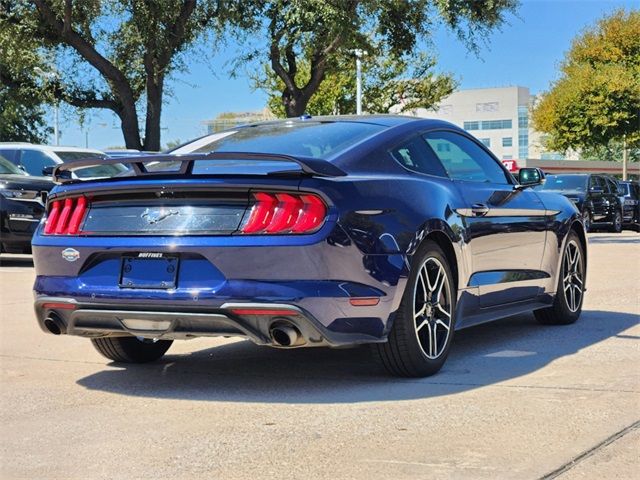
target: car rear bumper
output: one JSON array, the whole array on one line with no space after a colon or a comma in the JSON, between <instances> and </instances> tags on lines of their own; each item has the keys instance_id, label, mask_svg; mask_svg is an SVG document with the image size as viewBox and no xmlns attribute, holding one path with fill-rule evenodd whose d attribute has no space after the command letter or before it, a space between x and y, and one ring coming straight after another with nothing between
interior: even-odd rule
<instances>
[{"instance_id":1,"label":"car rear bumper","mask_svg":"<svg viewBox=\"0 0 640 480\"><path fill-rule=\"evenodd\" d=\"M36 316L41 329L48 333L74 335L93 338L97 337L129 335L157 339L186 339L198 337L233 336L245 337L260 345L296 347L323 346L335 347L384 341L384 323L377 317L351 317L327 326L306 311L292 304L266 303L226 303L217 308L182 308L141 305L129 305L125 307L104 303L81 303L67 297L55 297L39 296L35 304ZM274 339L273 330L276 326L292 327L299 333L299 341L291 345L281 345Z\"/></svg>"},{"instance_id":2,"label":"car rear bumper","mask_svg":"<svg viewBox=\"0 0 640 480\"><path fill-rule=\"evenodd\" d=\"M134 239L128 247L90 245L102 239L50 239L36 236L33 247L37 275L34 287L37 320L46 332L45 320L53 313L61 318L66 333L85 336L137 334L121 320L156 317L171 320L167 328L142 335L157 338L188 338L196 336L236 335L247 337L259 344L272 344L269 328L281 315L269 315L247 318L229 312L229 305L278 305L300 312L286 320L298 328L306 339L305 345L323 345L338 346L385 340L390 325L389 321L397 310L407 277L406 257L399 254L364 255L350 240L331 238L304 245L215 245L205 239L172 238L173 244L157 238ZM156 252L179 256L180 263L176 289L124 288L120 285L122 257L146 252ZM71 262L64 259L60 252L73 247L78 253L78 260ZM45 303L73 303L73 309L44 308Z\"/></svg>"}]
</instances>

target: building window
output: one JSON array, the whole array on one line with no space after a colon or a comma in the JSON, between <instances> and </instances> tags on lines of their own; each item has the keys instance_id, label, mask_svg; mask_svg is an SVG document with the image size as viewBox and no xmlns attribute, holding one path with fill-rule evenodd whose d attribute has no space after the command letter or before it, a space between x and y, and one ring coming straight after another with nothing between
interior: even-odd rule
<instances>
[{"instance_id":1,"label":"building window","mask_svg":"<svg viewBox=\"0 0 640 480\"><path fill-rule=\"evenodd\" d=\"M528 147L528 133L519 133L518 142L518 146L521 147Z\"/></svg>"},{"instance_id":2,"label":"building window","mask_svg":"<svg viewBox=\"0 0 640 480\"><path fill-rule=\"evenodd\" d=\"M513 145L513 141L512 137L503 137L502 140L502 146L505 147L512 147Z\"/></svg>"},{"instance_id":3,"label":"building window","mask_svg":"<svg viewBox=\"0 0 640 480\"><path fill-rule=\"evenodd\" d=\"M525 104L524 106L518 106L518 152L519 158L524 159L528 158L529 154L528 121L528 117L529 113L528 108Z\"/></svg>"},{"instance_id":4,"label":"building window","mask_svg":"<svg viewBox=\"0 0 640 480\"><path fill-rule=\"evenodd\" d=\"M499 120L477 121L467 121L463 123L464 130L485 130L508 129L512 128L512 119L506 119L504 120Z\"/></svg>"},{"instance_id":5,"label":"building window","mask_svg":"<svg viewBox=\"0 0 640 480\"><path fill-rule=\"evenodd\" d=\"M442 115L448 115L452 114L453 109L453 105L449 105L441 105L438 109L438 113Z\"/></svg>"},{"instance_id":6,"label":"building window","mask_svg":"<svg viewBox=\"0 0 640 480\"><path fill-rule=\"evenodd\" d=\"M528 107L526 106L519 106L518 109L518 127L521 128L528 128L528 114L529 116Z\"/></svg>"},{"instance_id":7,"label":"building window","mask_svg":"<svg viewBox=\"0 0 640 480\"><path fill-rule=\"evenodd\" d=\"M502 158L504 160L511 160L513 159L513 155L503 155Z\"/></svg>"},{"instance_id":8,"label":"building window","mask_svg":"<svg viewBox=\"0 0 640 480\"><path fill-rule=\"evenodd\" d=\"M490 148L490 138L481 138L480 140L486 147Z\"/></svg>"},{"instance_id":9,"label":"building window","mask_svg":"<svg viewBox=\"0 0 640 480\"><path fill-rule=\"evenodd\" d=\"M497 112L499 109L499 102L487 102L483 103L476 103L476 112Z\"/></svg>"}]
</instances>

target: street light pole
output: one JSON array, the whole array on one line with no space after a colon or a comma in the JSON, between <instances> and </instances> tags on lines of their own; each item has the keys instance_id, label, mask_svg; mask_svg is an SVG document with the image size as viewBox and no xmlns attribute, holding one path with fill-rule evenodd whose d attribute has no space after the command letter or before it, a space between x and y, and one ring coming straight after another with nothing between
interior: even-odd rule
<instances>
[{"instance_id":1,"label":"street light pole","mask_svg":"<svg viewBox=\"0 0 640 480\"><path fill-rule=\"evenodd\" d=\"M362 103L361 99L362 93L361 82L362 84L361 60L361 51L356 49L356 101L357 105L356 108L356 114L361 116L362 112Z\"/></svg>"},{"instance_id":2,"label":"street light pole","mask_svg":"<svg viewBox=\"0 0 640 480\"><path fill-rule=\"evenodd\" d=\"M59 110L58 103L57 100L54 104L54 131L55 145L59 147Z\"/></svg>"},{"instance_id":3,"label":"street light pole","mask_svg":"<svg viewBox=\"0 0 640 480\"><path fill-rule=\"evenodd\" d=\"M625 134L623 137L623 167L622 180L626 181L627 179L627 172L628 154L626 136Z\"/></svg>"},{"instance_id":4,"label":"street light pole","mask_svg":"<svg viewBox=\"0 0 640 480\"><path fill-rule=\"evenodd\" d=\"M361 116L362 112L362 65L361 58L367 53L360 49L354 49L353 52L356 58L356 114Z\"/></svg>"}]
</instances>

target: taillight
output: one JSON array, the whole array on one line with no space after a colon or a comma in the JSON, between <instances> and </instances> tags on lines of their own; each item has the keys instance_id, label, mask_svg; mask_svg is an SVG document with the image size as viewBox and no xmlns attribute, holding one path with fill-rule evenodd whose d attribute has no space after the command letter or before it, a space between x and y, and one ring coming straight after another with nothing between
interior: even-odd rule
<instances>
[{"instance_id":1,"label":"taillight","mask_svg":"<svg viewBox=\"0 0 640 480\"><path fill-rule=\"evenodd\" d=\"M44 230L44 234L51 235L63 235L67 234L74 235L79 233L81 225L86 213L88 203L86 197L79 197L75 198L68 198L64 200L54 200L51 204Z\"/></svg>"},{"instance_id":2,"label":"taillight","mask_svg":"<svg viewBox=\"0 0 640 480\"><path fill-rule=\"evenodd\" d=\"M245 234L266 234L289 233L301 234L315 231L323 224L327 211L325 203L317 196L312 194L278 193L255 192L253 195L255 202L252 208L248 219L241 228L241 232Z\"/></svg>"}]
</instances>

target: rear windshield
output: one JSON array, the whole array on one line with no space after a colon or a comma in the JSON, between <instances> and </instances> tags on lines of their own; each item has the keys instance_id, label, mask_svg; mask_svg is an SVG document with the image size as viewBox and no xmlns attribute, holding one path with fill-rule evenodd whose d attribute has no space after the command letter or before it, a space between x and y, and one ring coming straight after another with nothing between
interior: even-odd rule
<instances>
[{"instance_id":1,"label":"rear windshield","mask_svg":"<svg viewBox=\"0 0 640 480\"><path fill-rule=\"evenodd\" d=\"M107 156L105 154L94 152L70 151L58 150L54 150L54 153L64 162L68 162L85 159L105 158Z\"/></svg>"},{"instance_id":2,"label":"rear windshield","mask_svg":"<svg viewBox=\"0 0 640 480\"><path fill-rule=\"evenodd\" d=\"M577 190L582 191L586 190L587 178L586 176L557 175L555 176L547 176L544 184L537 188L544 190Z\"/></svg>"},{"instance_id":3,"label":"rear windshield","mask_svg":"<svg viewBox=\"0 0 640 480\"><path fill-rule=\"evenodd\" d=\"M112 177L128 170L127 167L121 164L110 164L84 168L80 170L76 170L75 173L78 178L108 177ZM104 154L95 152L72 151L56 150L53 152L64 161L62 162L69 162L86 159L103 159L108 157Z\"/></svg>"},{"instance_id":4,"label":"rear windshield","mask_svg":"<svg viewBox=\"0 0 640 480\"><path fill-rule=\"evenodd\" d=\"M383 130L385 126L356 122L285 122L274 124L265 124L241 128L224 136L211 136L215 139L209 143L202 144L202 138L198 142L198 147L192 151L198 153L221 152L242 152L282 154L286 155L329 159L334 157L351 146Z\"/></svg>"}]
</instances>

